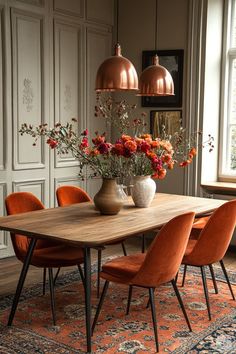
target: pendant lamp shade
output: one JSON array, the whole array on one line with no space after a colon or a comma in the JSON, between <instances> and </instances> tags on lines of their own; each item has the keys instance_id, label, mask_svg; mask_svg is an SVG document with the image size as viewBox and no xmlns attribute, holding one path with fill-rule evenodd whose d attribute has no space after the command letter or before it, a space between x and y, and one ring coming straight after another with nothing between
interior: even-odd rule
<instances>
[{"instance_id":1,"label":"pendant lamp shade","mask_svg":"<svg viewBox=\"0 0 236 354\"><path fill-rule=\"evenodd\" d=\"M135 68L133 64L126 58L121 55L121 48L119 44L116 44L115 49L115 55L110 57L103 62L100 66L97 72L96 79L95 89L97 92L106 91L114 91L125 90L138 91L138 76Z\"/></svg>"},{"instance_id":2,"label":"pendant lamp shade","mask_svg":"<svg viewBox=\"0 0 236 354\"><path fill-rule=\"evenodd\" d=\"M145 69L142 73L139 80L139 86L140 92L139 90L138 96L167 96L174 95L174 85L172 77L166 68L160 65L159 64L159 60L156 54L153 59L153 64Z\"/></svg>"}]
</instances>

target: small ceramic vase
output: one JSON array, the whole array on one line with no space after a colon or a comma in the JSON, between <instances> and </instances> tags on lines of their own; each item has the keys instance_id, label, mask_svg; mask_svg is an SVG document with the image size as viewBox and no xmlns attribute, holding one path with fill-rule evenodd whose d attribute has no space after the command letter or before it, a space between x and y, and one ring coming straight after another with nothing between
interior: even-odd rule
<instances>
[{"instance_id":1,"label":"small ceramic vase","mask_svg":"<svg viewBox=\"0 0 236 354\"><path fill-rule=\"evenodd\" d=\"M152 176L134 176L133 179L134 184L131 191L132 198L134 202L135 206L144 208L149 207L154 197L156 190L156 185L155 181L150 177Z\"/></svg>"}]
</instances>

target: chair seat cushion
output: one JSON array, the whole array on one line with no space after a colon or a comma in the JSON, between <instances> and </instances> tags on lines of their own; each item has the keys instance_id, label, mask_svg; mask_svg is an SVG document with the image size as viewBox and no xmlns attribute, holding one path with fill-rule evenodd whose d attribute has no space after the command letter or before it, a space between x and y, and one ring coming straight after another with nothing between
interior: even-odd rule
<instances>
[{"instance_id":1,"label":"chair seat cushion","mask_svg":"<svg viewBox=\"0 0 236 354\"><path fill-rule=\"evenodd\" d=\"M128 283L137 273L145 258L145 254L143 253L139 253L141 254L135 254L133 255L120 257L110 261L104 264L102 268L101 277L107 280L112 281L123 283Z\"/></svg>"},{"instance_id":2,"label":"chair seat cushion","mask_svg":"<svg viewBox=\"0 0 236 354\"><path fill-rule=\"evenodd\" d=\"M195 220L193 224L193 227L191 228L196 229L203 229L208 221L210 217L211 216L205 216L207 217L203 217L196 219Z\"/></svg>"},{"instance_id":3,"label":"chair seat cushion","mask_svg":"<svg viewBox=\"0 0 236 354\"><path fill-rule=\"evenodd\" d=\"M83 252L82 248L76 247L67 246L63 244L58 246L39 249L34 250L33 256L31 262L31 264L37 267L44 267L48 268L53 267L58 267L71 266L79 264L83 262Z\"/></svg>"}]
</instances>

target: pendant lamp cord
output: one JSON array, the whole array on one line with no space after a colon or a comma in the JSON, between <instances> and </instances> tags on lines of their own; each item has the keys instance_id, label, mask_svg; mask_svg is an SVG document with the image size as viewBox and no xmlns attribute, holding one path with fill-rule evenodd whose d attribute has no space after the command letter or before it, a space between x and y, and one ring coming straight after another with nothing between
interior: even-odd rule
<instances>
[{"instance_id":1,"label":"pendant lamp cord","mask_svg":"<svg viewBox=\"0 0 236 354\"><path fill-rule=\"evenodd\" d=\"M116 25L117 29L116 38L117 40L116 41L117 45L119 43L118 39L119 27L119 0L117 0L116 3L116 23L117 21Z\"/></svg>"},{"instance_id":2,"label":"pendant lamp cord","mask_svg":"<svg viewBox=\"0 0 236 354\"><path fill-rule=\"evenodd\" d=\"M156 0L156 4L155 17L155 50L157 50L157 23L158 17L157 19L158 7L158 0Z\"/></svg>"}]
</instances>

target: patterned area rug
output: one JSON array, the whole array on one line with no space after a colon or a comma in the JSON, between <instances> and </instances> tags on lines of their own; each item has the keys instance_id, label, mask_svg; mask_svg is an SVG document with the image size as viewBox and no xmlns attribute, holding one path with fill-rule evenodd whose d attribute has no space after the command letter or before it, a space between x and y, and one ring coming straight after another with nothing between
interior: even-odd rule
<instances>
[{"instance_id":1,"label":"patterned area rug","mask_svg":"<svg viewBox=\"0 0 236 354\"><path fill-rule=\"evenodd\" d=\"M47 354L63 354L86 353L84 319L83 289L78 274L75 270L67 275L59 277L56 286L56 304L57 326L52 325L49 293L42 297L42 284L26 289L22 295L14 321L14 325L9 329L6 325L12 299L12 295L0 299L0 354ZM236 303L232 300L226 283L222 282L222 275L218 268L215 268L218 281L219 295L214 293L212 282L208 279L212 317L213 321L209 322L199 272L194 269L188 271L185 287L180 289L194 332L189 332L179 307L172 287L168 285L159 287L156 291L156 306L157 312L160 353L190 354L201 353L236 353ZM127 317L125 313L128 290L124 285L111 284L93 337L93 347L94 353L129 353L133 354L150 353L155 353L155 348L150 309L146 309L148 294L147 290L134 288L130 313ZM94 316L97 305L95 275L93 275L93 285L92 312ZM236 285L236 277L235 273L229 273L232 282ZM236 286L233 287L236 294Z\"/></svg>"}]
</instances>

